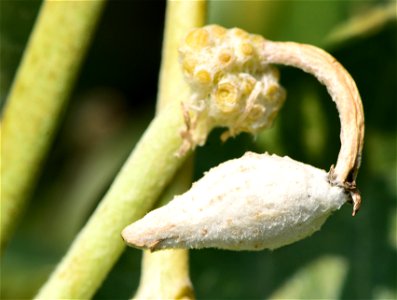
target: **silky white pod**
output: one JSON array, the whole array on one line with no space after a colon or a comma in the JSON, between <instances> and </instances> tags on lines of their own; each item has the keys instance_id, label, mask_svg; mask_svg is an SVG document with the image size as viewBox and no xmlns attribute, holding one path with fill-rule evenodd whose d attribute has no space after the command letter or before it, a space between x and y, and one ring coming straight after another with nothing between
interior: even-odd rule
<instances>
[{"instance_id":1,"label":"silky white pod","mask_svg":"<svg viewBox=\"0 0 397 300\"><path fill-rule=\"evenodd\" d=\"M331 213L339 208L350 199L345 189L330 183L328 172L286 157L248 152L243 157L225 162L209 171L184 194L176 197L168 204L149 213L143 218L125 228L121 234L129 246L154 250L166 248L205 248L210 247L233 250L249 250L274 249L294 242L309 236L319 229Z\"/></svg>"}]
</instances>

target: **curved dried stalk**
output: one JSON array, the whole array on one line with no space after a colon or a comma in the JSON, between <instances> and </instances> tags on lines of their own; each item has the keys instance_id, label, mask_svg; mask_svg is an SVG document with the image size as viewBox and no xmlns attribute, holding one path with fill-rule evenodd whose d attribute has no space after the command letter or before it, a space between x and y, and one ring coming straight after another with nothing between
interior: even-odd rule
<instances>
[{"instance_id":1,"label":"curved dried stalk","mask_svg":"<svg viewBox=\"0 0 397 300\"><path fill-rule=\"evenodd\" d=\"M360 206L361 199L355 184L357 173L360 166L364 135L364 114L360 96L355 83L348 72L344 68L336 59L326 52L314 46L289 42L275 42L267 40L264 44L262 55L264 60L270 63L280 64L292 66L299 68L306 72L314 75L321 83L325 85L337 107L341 123L341 147L335 168L331 168L330 175L330 179L332 183L343 186L346 190L350 191L354 203L353 216L357 212Z\"/></svg>"}]
</instances>

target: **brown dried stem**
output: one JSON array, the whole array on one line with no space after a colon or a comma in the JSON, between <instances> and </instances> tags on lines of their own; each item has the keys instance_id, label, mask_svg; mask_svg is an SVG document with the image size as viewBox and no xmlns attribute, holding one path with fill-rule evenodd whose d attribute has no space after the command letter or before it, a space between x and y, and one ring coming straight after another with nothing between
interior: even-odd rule
<instances>
[{"instance_id":1,"label":"brown dried stem","mask_svg":"<svg viewBox=\"0 0 397 300\"><path fill-rule=\"evenodd\" d=\"M341 131L340 135L341 143L341 147L335 168L331 168L330 175L331 182L342 186L351 193L352 199L354 203L353 216L358 211L361 200L355 184L358 169L360 165L364 134L364 118L363 109L360 96L358 90L354 81L350 75L336 59L326 52L314 46L289 42L274 42L266 40L264 44L262 56L266 62L271 63L287 65L299 68L306 72L314 75L321 83L325 85L337 107L341 123Z\"/></svg>"}]
</instances>

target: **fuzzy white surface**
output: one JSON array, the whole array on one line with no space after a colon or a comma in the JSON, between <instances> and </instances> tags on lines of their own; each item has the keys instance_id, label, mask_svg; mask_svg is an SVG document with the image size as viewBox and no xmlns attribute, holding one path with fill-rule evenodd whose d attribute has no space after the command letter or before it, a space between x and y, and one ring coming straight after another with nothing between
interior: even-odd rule
<instances>
[{"instance_id":1,"label":"fuzzy white surface","mask_svg":"<svg viewBox=\"0 0 397 300\"><path fill-rule=\"evenodd\" d=\"M340 208L349 198L342 188L330 185L325 171L313 167L293 160L288 157L264 154L249 153L238 159L230 160L210 170L184 194L176 197L167 205L149 213L143 218L125 228L122 234L129 246L154 250L165 248L204 248L211 247L234 250L250 250L273 249L289 244L306 237L318 230L332 212Z\"/></svg>"}]
</instances>

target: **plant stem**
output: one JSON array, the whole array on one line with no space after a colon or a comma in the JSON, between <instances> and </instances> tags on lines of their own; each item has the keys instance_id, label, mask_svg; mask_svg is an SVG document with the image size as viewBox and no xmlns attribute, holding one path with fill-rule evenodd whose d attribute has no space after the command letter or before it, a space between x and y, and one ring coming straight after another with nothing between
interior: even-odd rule
<instances>
[{"instance_id":1,"label":"plant stem","mask_svg":"<svg viewBox=\"0 0 397 300\"><path fill-rule=\"evenodd\" d=\"M185 159L175 155L182 143L179 131L184 124L179 102L174 105L170 105L154 119L136 147L122 168L102 201L85 226L76 238L68 252L36 297L42 299L52 299L67 298L74 299L91 297L99 286L126 246L120 236L122 229L131 222L140 218L151 208L163 189L172 178L178 168Z\"/></svg>"},{"instance_id":2,"label":"plant stem","mask_svg":"<svg viewBox=\"0 0 397 300\"><path fill-rule=\"evenodd\" d=\"M50 145L64 107L68 99L79 69L104 3L102 0L96 1L83 1L69 2L45 1L42 7L7 101L0 130L3 141L1 151L2 162L1 167L1 251L2 253L15 227L38 177L39 171Z\"/></svg>"},{"instance_id":3,"label":"plant stem","mask_svg":"<svg viewBox=\"0 0 397 300\"><path fill-rule=\"evenodd\" d=\"M99 206L78 236L67 254L37 296L41 299L70 298L86 298L92 296L122 252L125 246L120 236L122 229L130 223L140 218L152 207L164 188L169 182L185 158L175 156L182 143L179 132L183 128L184 122L179 102L189 97L189 90L185 88L186 93L171 93L161 99L159 103L167 103L161 113L154 119L128 160L125 164ZM204 1L184 1L183 9L185 14L191 18L189 6L202 5ZM172 81L174 76L178 71L173 65L172 68L162 72L162 78ZM174 50L177 54L176 38L171 36L166 39L175 41ZM170 52L165 51L165 56L175 56ZM171 5L177 5L178 1ZM190 24L189 29L194 25Z\"/></svg>"},{"instance_id":4,"label":"plant stem","mask_svg":"<svg viewBox=\"0 0 397 300\"><path fill-rule=\"evenodd\" d=\"M189 254L188 250L182 249L169 249L155 253L151 253L147 250L144 251L142 261L142 265L143 271L138 291L134 297L134 299L194 299L194 295L192 285L189 276Z\"/></svg>"},{"instance_id":5,"label":"plant stem","mask_svg":"<svg viewBox=\"0 0 397 300\"><path fill-rule=\"evenodd\" d=\"M182 0L176 1L172 0L168 0L165 25L162 59L159 82L159 89L157 103L157 109L159 110L169 103L179 99L181 95L190 96L190 87L185 83L178 59L178 48L183 37L194 27L200 27L205 24L206 14L206 0Z\"/></svg>"},{"instance_id":6,"label":"plant stem","mask_svg":"<svg viewBox=\"0 0 397 300\"><path fill-rule=\"evenodd\" d=\"M142 267L140 283L137 291L134 297L136 299L194 299L193 288L189 276L189 252L185 249L173 249L152 253L146 250L143 252ZM159 205L166 204L175 195L185 192L191 184L191 180L193 168L192 159L189 159L178 172L171 184L163 194Z\"/></svg>"},{"instance_id":7,"label":"plant stem","mask_svg":"<svg viewBox=\"0 0 397 300\"><path fill-rule=\"evenodd\" d=\"M200 27L205 24L206 6L206 1L168 1L167 6L164 35L162 63L160 73L159 91L157 102L157 112L163 110L165 106L179 98L181 94L189 96L190 90L183 77L178 60L178 47L181 40L192 27ZM192 286L189 275L189 252L185 249L175 249L153 253L143 251L141 278L135 299L194 299L194 295ZM161 205L165 204L172 199L174 195L184 192L190 187L192 174L192 156L188 160L182 167L170 185L162 196L160 202Z\"/></svg>"}]
</instances>

